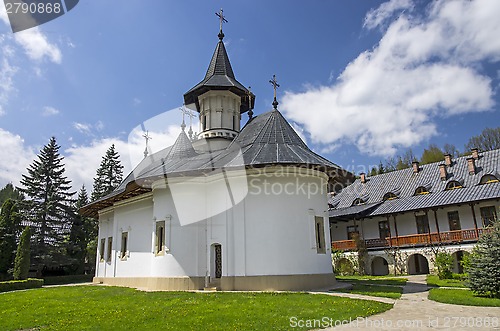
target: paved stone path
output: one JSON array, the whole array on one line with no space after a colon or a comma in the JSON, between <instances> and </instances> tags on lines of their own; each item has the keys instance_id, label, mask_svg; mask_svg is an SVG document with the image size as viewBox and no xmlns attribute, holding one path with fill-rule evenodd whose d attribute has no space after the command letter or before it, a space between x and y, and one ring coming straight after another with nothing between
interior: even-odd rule
<instances>
[{"instance_id":1,"label":"paved stone path","mask_svg":"<svg viewBox=\"0 0 500 331\"><path fill-rule=\"evenodd\" d=\"M407 276L408 280L407 284L404 288L402 298L396 301L392 309L383 313L341 325L326 329L327 330L399 330L404 331L427 330L452 330L456 331L483 330L500 330L500 308L496 307L477 307L438 303L427 299L428 293L425 274L416 276ZM359 296L348 295L353 298ZM489 321L489 325L484 325ZM370 297L372 301L375 298Z\"/></svg>"}]
</instances>

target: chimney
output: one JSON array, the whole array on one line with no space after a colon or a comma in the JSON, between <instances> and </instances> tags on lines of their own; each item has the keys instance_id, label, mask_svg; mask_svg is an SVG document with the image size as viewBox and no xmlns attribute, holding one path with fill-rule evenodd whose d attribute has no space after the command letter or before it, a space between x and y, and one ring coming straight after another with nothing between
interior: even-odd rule
<instances>
[{"instance_id":1,"label":"chimney","mask_svg":"<svg viewBox=\"0 0 500 331\"><path fill-rule=\"evenodd\" d=\"M446 154L444 155L445 159L445 165L449 167L451 167L452 163L451 155L450 154Z\"/></svg>"},{"instance_id":2,"label":"chimney","mask_svg":"<svg viewBox=\"0 0 500 331\"><path fill-rule=\"evenodd\" d=\"M420 169L419 168L419 162L417 161L413 161L412 164L413 169L413 173L418 173Z\"/></svg>"},{"instance_id":3,"label":"chimney","mask_svg":"<svg viewBox=\"0 0 500 331\"><path fill-rule=\"evenodd\" d=\"M475 175L476 173L475 159L473 155L472 157L467 158L467 160L468 170L470 175Z\"/></svg>"},{"instance_id":4,"label":"chimney","mask_svg":"<svg viewBox=\"0 0 500 331\"><path fill-rule=\"evenodd\" d=\"M479 155L478 152L479 154L478 148L473 148L471 150L472 154L472 158L473 156L474 160L478 160L479 159Z\"/></svg>"},{"instance_id":5,"label":"chimney","mask_svg":"<svg viewBox=\"0 0 500 331\"><path fill-rule=\"evenodd\" d=\"M446 165L444 164L439 164L439 168L440 178L443 182L444 181L447 179L447 174Z\"/></svg>"},{"instance_id":6,"label":"chimney","mask_svg":"<svg viewBox=\"0 0 500 331\"><path fill-rule=\"evenodd\" d=\"M366 181L366 174L364 173L360 173L361 183L366 183L367 179Z\"/></svg>"}]
</instances>

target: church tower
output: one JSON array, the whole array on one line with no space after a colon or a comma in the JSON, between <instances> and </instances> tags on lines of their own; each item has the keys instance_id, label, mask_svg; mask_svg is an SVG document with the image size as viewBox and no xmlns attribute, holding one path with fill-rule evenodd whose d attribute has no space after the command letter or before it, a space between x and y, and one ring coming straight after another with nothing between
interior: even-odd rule
<instances>
[{"instance_id":1,"label":"church tower","mask_svg":"<svg viewBox=\"0 0 500 331\"><path fill-rule=\"evenodd\" d=\"M220 20L220 30L218 35L219 39L205 76L203 80L184 94L184 102L187 107L196 110L199 114L199 119L200 125L198 138L205 140L210 145L210 149L221 149L226 147L240 131L241 114L248 112L251 117L255 100L255 96L236 79L232 68L223 42L224 34L222 31L222 25L226 20L221 9L219 13L216 13Z\"/></svg>"}]
</instances>

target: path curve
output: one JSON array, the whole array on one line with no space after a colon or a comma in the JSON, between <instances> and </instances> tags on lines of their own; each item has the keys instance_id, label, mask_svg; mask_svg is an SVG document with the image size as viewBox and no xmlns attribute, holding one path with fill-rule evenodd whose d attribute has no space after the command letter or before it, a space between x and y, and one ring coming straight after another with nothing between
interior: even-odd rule
<instances>
[{"instance_id":1,"label":"path curve","mask_svg":"<svg viewBox=\"0 0 500 331\"><path fill-rule=\"evenodd\" d=\"M482 330L500 330L500 307L481 307L457 305L440 303L427 299L429 290L426 284L426 275L417 275L415 276L407 276L409 282L404 286L402 298L396 301L393 308L383 313L354 321L350 323L345 322L340 325L322 330L334 331L339 330L376 330L380 331L391 330L411 331L422 330L448 330L459 331ZM485 325L489 321L489 325Z\"/></svg>"}]
</instances>

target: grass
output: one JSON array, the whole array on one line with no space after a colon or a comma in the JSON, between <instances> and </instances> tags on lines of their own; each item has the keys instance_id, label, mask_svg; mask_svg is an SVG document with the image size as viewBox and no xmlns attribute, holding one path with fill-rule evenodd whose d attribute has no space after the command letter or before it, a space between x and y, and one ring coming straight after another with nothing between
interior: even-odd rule
<instances>
[{"instance_id":1,"label":"grass","mask_svg":"<svg viewBox=\"0 0 500 331\"><path fill-rule=\"evenodd\" d=\"M0 295L0 330L135 330L264 330L289 330L292 316L298 319L320 319L326 316L335 320L342 320L376 314L390 309L393 305L370 301L349 299L318 294L294 293L202 293L176 292L143 292L128 288L97 286L72 286L37 289L19 292L4 293ZM302 331L308 328L295 328Z\"/></svg>"},{"instance_id":2,"label":"grass","mask_svg":"<svg viewBox=\"0 0 500 331\"><path fill-rule=\"evenodd\" d=\"M406 285L407 279L405 278L399 278L383 276L336 276L336 280L340 281L358 284L366 284L389 285L402 286Z\"/></svg>"},{"instance_id":3,"label":"grass","mask_svg":"<svg viewBox=\"0 0 500 331\"><path fill-rule=\"evenodd\" d=\"M359 294L380 297L385 297L394 299L398 299L402 296L403 288L399 286L380 285L360 284L354 284L352 290L342 289L337 291L341 292Z\"/></svg>"},{"instance_id":4,"label":"grass","mask_svg":"<svg viewBox=\"0 0 500 331\"><path fill-rule=\"evenodd\" d=\"M467 289L449 289L435 288L430 290L428 298L435 301L443 303L463 305L472 306L479 306L500 307L500 299L496 298L489 298L485 297L475 296L473 292Z\"/></svg>"},{"instance_id":5,"label":"grass","mask_svg":"<svg viewBox=\"0 0 500 331\"><path fill-rule=\"evenodd\" d=\"M466 288L465 283L463 280L457 279L441 279L436 275L427 275L427 285L429 286L442 287L449 287Z\"/></svg>"}]
</instances>

